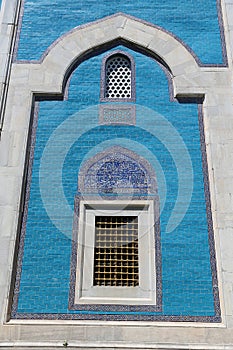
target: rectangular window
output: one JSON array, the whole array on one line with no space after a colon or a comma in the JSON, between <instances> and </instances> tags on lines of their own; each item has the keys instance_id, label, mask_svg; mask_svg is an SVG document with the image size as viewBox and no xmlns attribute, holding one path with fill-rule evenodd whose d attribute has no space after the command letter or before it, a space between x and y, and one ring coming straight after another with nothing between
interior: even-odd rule
<instances>
[{"instance_id":1,"label":"rectangular window","mask_svg":"<svg viewBox=\"0 0 233 350\"><path fill-rule=\"evenodd\" d=\"M126 217L128 216L95 216L95 237L94 260L94 285L99 286L134 287L139 285L138 248L138 217L134 216Z\"/></svg>"},{"instance_id":2,"label":"rectangular window","mask_svg":"<svg viewBox=\"0 0 233 350\"><path fill-rule=\"evenodd\" d=\"M75 304L112 304L129 305L156 304L156 279L155 256L155 234L154 227L155 221L153 200L109 200L105 201L91 200L87 202L80 200L79 220L77 231L77 262L75 296Z\"/></svg>"}]
</instances>

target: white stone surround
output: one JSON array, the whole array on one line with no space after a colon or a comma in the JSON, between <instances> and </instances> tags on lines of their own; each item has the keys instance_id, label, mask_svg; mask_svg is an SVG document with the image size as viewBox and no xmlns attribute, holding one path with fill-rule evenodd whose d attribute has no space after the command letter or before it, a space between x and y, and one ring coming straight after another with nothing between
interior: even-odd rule
<instances>
[{"instance_id":1,"label":"white stone surround","mask_svg":"<svg viewBox=\"0 0 233 350\"><path fill-rule=\"evenodd\" d=\"M233 23L233 0L225 0L222 5L224 18L229 68L219 67L199 67L191 54L180 42L161 30L120 14L102 20L76 29L63 37L48 51L41 63L32 64L26 63L12 65L3 130L0 142L0 247L0 313L1 317L0 334L0 349L49 349L64 348L63 343L67 340L70 349L207 349L233 349L233 200L232 196L233 182L233 104L232 81ZM33 93L61 94L64 76L67 70L76 59L91 49L118 38L122 38L143 48L155 53L163 59L172 71L174 96L204 95L204 123L209 171L213 221L216 244L217 263L218 267L221 307L223 318L222 324L125 322L75 321L7 321L7 311L20 199L32 99ZM17 0L5 0L2 5L2 22L0 36L0 59L1 67L5 66L9 59L6 53L13 35L8 35L8 16L14 16ZM0 75L1 88L7 77L2 69Z\"/></svg>"}]
</instances>

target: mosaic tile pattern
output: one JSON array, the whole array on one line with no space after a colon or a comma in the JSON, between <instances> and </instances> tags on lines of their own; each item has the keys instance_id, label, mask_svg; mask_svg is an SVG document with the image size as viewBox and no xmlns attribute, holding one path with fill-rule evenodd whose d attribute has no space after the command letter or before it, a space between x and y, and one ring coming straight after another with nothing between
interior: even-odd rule
<instances>
[{"instance_id":1,"label":"mosaic tile pattern","mask_svg":"<svg viewBox=\"0 0 233 350\"><path fill-rule=\"evenodd\" d=\"M149 58L121 47L119 49L128 51L134 56L137 73L136 87L137 91L136 125L99 125L100 70L103 54L82 63L74 73L70 81L69 92L67 101L41 101L36 134L36 144L31 150L27 192L18 259L18 271L16 279L12 317L20 319L90 319L113 320L145 320L207 322L220 322L221 318L211 215L201 109L199 115L201 133L199 135L197 106L193 104L180 104L169 101L167 80L157 63ZM66 140L75 139L65 157L61 171L65 198L72 209L77 190L78 172L84 162L115 144L130 149L151 164L157 175L158 189L162 211L160 217L161 247L162 311L137 310L133 311L130 306L122 311L100 310L69 310L68 308L71 263L76 250L72 243L72 237L61 232L48 215L41 197L40 185L41 177L41 160L48 143L58 126L62 132L55 146L57 150L56 157L50 161L54 168L54 175L49 172L43 174L49 184L49 189L57 215L53 219L60 223L72 234L73 220L73 212L68 216L64 216L61 204L57 199L58 191L55 180L57 172L56 163L64 149L60 144ZM161 114L179 134L186 146L190 155L194 177L192 197L188 210L182 221L171 233L166 233L166 226L177 198L178 189L178 178L176 164L171 154L177 150L177 142L173 143L170 152L159 138L165 130L164 119L159 118L155 111ZM35 139L36 119L31 140ZM163 184L163 175L166 180L166 190ZM168 133L166 137L169 141L172 135ZM71 124L66 124L67 120L73 120ZM202 163L204 171L204 183L203 181ZM163 193L166 200L162 204Z\"/></svg>"}]
</instances>

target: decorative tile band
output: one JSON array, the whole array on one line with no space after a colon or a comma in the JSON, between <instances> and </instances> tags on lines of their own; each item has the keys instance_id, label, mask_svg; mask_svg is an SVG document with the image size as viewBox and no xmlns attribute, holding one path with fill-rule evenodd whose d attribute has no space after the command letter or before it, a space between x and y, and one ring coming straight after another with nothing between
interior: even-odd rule
<instances>
[{"instance_id":1,"label":"decorative tile band","mask_svg":"<svg viewBox=\"0 0 233 350\"><path fill-rule=\"evenodd\" d=\"M39 314L35 314L29 313L30 314L23 313L19 313L15 315L14 319L25 320L87 320L110 321L150 321L157 322L155 321L162 322L184 322L217 323L221 322L221 316L170 316L147 314L146 313L142 314L130 314L125 312L117 314L106 314L102 313L100 314L96 313L92 313L88 312L80 314L81 313L73 314L47 314L43 313Z\"/></svg>"},{"instance_id":2,"label":"decorative tile band","mask_svg":"<svg viewBox=\"0 0 233 350\"><path fill-rule=\"evenodd\" d=\"M206 149L205 136L204 132L203 115L203 105L199 103L198 108L198 117L199 121L200 135L202 158L203 169L204 183L204 188L206 204L207 219L208 227L208 235L210 254L210 261L212 277L212 283L214 299L214 307L216 316L221 317L221 312L219 294L218 283L217 268L216 264L215 241L214 237L213 224L211 208L210 192L209 183L208 169Z\"/></svg>"},{"instance_id":3,"label":"decorative tile band","mask_svg":"<svg viewBox=\"0 0 233 350\"><path fill-rule=\"evenodd\" d=\"M24 246L26 231L27 220L28 210L30 195L30 190L32 174L34 155L35 146L36 138L36 131L38 122L39 108L39 103L35 102L33 107L34 109L34 113L31 128L31 136L29 136L28 149L28 153L27 162L25 163L26 183L25 188L22 188L22 192L21 197L23 197L25 193L25 197L23 205L23 215L22 217L20 237L18 250L17 261L16 274L15 281L11 281L14 283L14 289L11 313L13 315L17 314L19 293L20 289L20 285L22 269L24 252Z\"/></svg>"}]
</instances>

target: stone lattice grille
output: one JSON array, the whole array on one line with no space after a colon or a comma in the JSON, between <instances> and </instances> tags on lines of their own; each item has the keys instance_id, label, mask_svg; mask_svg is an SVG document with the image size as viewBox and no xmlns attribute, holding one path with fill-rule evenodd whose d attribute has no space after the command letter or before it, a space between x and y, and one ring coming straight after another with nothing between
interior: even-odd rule
<instances>
[{"instance_id":1,"label":"stone lattice grille","mask_svg":"<svg viewBox=\"0 0 233 350\"><path fill-rule=\"evenodd\" d=\"M138 267L138 218L134 216L125 217L127 216L96 216L95 220L95 242L94 265L94 285L99 286L120 286L131 287L138 286L139 282Z\"/></svg>"},{"instance_id":2,"label":"stone lattice grille","mask_svg":"<svg viewBox=\"0 0 233 350\"><path fill-rule=\"evenodd\" d=\"M106 75L105 98L131 98L131 64L129 59L121 55L117 55L108 60L106 66Z\"/></svg>"}]
</instances>

